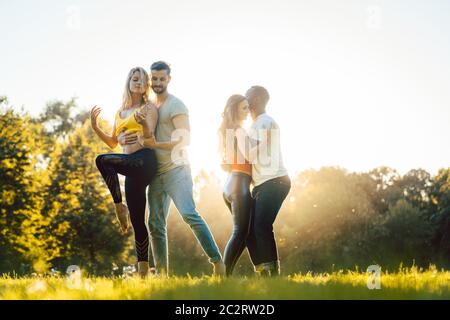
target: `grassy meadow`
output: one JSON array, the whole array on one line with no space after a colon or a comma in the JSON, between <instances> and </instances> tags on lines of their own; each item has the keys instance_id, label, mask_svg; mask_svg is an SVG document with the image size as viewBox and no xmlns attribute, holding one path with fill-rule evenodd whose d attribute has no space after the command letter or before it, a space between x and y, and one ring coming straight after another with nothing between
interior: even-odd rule
<instances>
[{"instance_id":1,"label":"grassy meadow","mask_svg":"<svg viewBox=\"0 0 450 320\"><path fill-rule=\"evenodd\" d=\"M369 278L367 273L355 271L338 271L328 274L296 274L274 278L240 277L223 278L211 276L193 277L188 276L167 278L151 277L144 279L134 276L124 278L90 277L77 276L63 277L20 277L5 275L0 278L0 299L5 300L28 299L38 300L107 299L161 299L168 300L173 299L202 300L215 299L223 300L232 299L285 299L289 300L306 299L450 299L450 272L431 267L426 270L411 268L401 268L395 273L382 272L380 279L380 289L368 289L367 284Z\"/></svg>"}]
</instances>

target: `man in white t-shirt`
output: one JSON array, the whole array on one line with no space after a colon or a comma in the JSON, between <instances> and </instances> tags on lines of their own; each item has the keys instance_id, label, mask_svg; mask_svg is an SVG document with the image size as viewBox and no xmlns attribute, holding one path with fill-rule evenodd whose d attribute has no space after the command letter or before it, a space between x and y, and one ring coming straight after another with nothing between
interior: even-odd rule
<instances>
[{"instance_id":1,"label":"man in white t-shirt","mask_svg":"<svg viewBox=\"0 0 450 320\"><path fill-rule=\"evenodd\" d=\"M283 162L280 145L280 130L278 124L266 112L266 106L269 99L269 94L266 89L260 86L253 86L246 93L252 118L254 122L250 131L250 137L257 142L257 155L252 162L252 176L254 187L252 191L252 196L254 200L253 213L251 227L247 242L247 247L256 272L262 275L279 275L280 269L277 248L273 231L273 224L284 200L287 196L291 186L291 182Z\"/></svg>"}]
</instances>

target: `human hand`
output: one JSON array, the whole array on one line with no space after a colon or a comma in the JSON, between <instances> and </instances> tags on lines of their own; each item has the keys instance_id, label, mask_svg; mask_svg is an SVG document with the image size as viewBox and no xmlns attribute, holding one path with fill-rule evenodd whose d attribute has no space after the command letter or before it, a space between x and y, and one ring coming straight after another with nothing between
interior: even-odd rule
<instances>
[{"instance_id":1,"label":"human hand","mask_svg":"<svg viewBox=\"0 0 450 320\"><path fill-rule=\"evenodd\" d=\"M126 129L122 129L117 138L119 143L121 146L134 144L135 143L138 141L138 136L133 132L126 133L125 130Z\"/></svg>"},{"instance_id":2,"label":"human hand","mask_svg":"<svg viewBox=\"0 0 450 320\"><path fill-rule=\"evenodd\" d=\"M137 136L137 142L143 147L154 148L156 145L156 140L154 135L153 133L150 137L144 138L144 136L140 135Z\"/></svg>"},{"instance_id":3,"label":"human hand","mask_svg":"<svg viewBox=\"0 0 450 320\"><path fill-rule=\"evenodd\" d=\"M98 128L97 120L99 113L100 115L101 109L101 108L96 105L91 109L90 114L90 116L91 126L94 130Z\"/></svg>"},{"instance_id":4,"label":"human hand","mask_svg":"<svg viewBox=\"0 0 450 320\"><path fill-rule=\"evenodd\" d=\"M147 116L145 110L145 108L142 109L138 111L134 114L134 117L137 123L143 126L145 126L147 124L146 119L147 121Z\"/></svg>"}]
</instances>

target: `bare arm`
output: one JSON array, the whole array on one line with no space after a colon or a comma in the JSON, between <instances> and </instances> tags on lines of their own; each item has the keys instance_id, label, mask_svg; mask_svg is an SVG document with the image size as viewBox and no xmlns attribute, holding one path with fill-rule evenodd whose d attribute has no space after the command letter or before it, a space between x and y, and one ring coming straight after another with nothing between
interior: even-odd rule
<instances>
[{"instance_id":1,"label":"bare arm","mask_svg":"<svg viewBox=\"0 0 450 320\"><path fill-rule=\"evenodd\" d=\"M113 129L111 135L106 134L98 125L97 120L98 116L101 112L101 108L95 106L91 109L90 116L91 122L91 126L94 131L100 139L112 149L116 147L118 143L117 138L115 134L115 124L113 125Z\"/></svg>"},{"instance_id":2,"label":"bare arm","mask_svg":"<svg viewBox=\"0 0 450 320\"><path fill-rule=\"evenodd\" d=\"M181 134L178 140L168 141L156 141L154 135L148 138L138 138L141 144L146 147L153 148L157 148L165 150L171 150L175 148L178 144L183 142L186 146L189 142L189 137L186 137L186 133L189 133L190 129L189 120L188 115L184 114L178 114L171 119L176 131L177 129Z\"/></svg>"},{"instance_id":3,"label":"bare arm","mask_svg":"<svg viewBox=\"0 0 450 320\"><path fill-rule=\"evenodd\" d=\"M157 108L154 104L150 103L149 103L141 110L134 115L136 122L143 126L143 136L144 138L148 138L153 137L156 126L158 119L158 113Z\"/></svg>"}]
</instances>

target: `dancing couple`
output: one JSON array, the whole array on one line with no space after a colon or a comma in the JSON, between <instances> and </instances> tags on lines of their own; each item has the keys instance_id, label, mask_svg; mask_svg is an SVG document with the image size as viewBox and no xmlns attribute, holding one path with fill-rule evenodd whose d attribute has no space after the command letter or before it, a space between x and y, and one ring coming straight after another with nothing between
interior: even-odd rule
<instances>
[{"instance_id":1,"label":"dancing couple","mask_svg":"<svg viewBox=\"0 0 450 320\"><path fill-rule=\"evenodd\" d=\"M282 200L274 213L273 199L266 198L276 186L267 184L267 172L262 173L264 168L256 160L251 171L247 170L248 176L253 175L255 201L253 205L235 197L233 191L229 194L227 202L231 208L235 224L234 231L225 251L225 265L213 236L208 226L196 209L193 197L193 183L188 159L183 149L189 142L189 117L188 110L181 100L168 92L167 88L171 79L171 70L169 65L161 60L152 64L150 68L150 76L143 68L137 67L130 70L126 80L122 104L116 113L113 128L109 135L98 126L98 119L101 109L96 106L91 109L91 126L100 139L113 150L119 143L122 147L122 153L111 153L99 155L96 159L96 164L110 192L115 205L116 216L122 231L127 232L130 218L134 233L139 275L145 277L153 264L160 274L168 274L167 220L171 198L184 220L190 227L214 268L214 274L219 275L230 274L243 249L247 246L257 271L265 270L278 259L272 255L267 256L268 247L277 256L275 241L271 230L273 243L268 232L268 223L273 222ZM118 175L125 175L125 196L127 205L123 204ZM250 110L260 102L256 89L253 101L249 95ZM242 121L232 117L230 122L221 126L239 125ZM145 219L145 205L147 200L149 209L148 222L148 230ZM256 227L249 227L245 236L241 230L244 223ZM243 186L234 189L243 194L249 191ZM150 101L149 97L151 89L156 97L155 101ZM232 168L228 185L235 180ZM255 192L258 181L261 186L265 185L259 192ZM267 202L271 202L272 210L265 208ZM248 211L233 209L247 206ZM151 243L152 255L149 260L149 247ZM272 177L276 184L280 177ZM231 166L235 168L240 165L236 163ZM261 111L256 111L257 116L261 115ZM262 215L271 215L270 219ZM266 120L261 125L267 126ZM245 243L241 241L244 235ZM234 110L235 106L229 106Z\"/></svg>"},{"instance_id":2,"label":"dancing couple","mask_svg":"<svg viewBox=\"0 0 450 320\"><path fill-rule=\"evenodd\" d=\"M244 249L247 249L256 272L261 275L268 276L280 275L280 267L276 243L273 231L273 224L284 200L289 192L291 185L290 179L282 161L280 142L279 126L266 112L266 106L269 100L269 92L261 86L253 86L247 91L245 96L239 95L232 95L228 100L222 115L223 119L219 132L221 136L223 167L229 174L224 188L223 197L233 217L233 230L224 252L224 260L226 267L226 274L231 275L236 264ZM253 121L251 128L247 133L242 125L250 113ZM254 187L250 193L251 183Z\"/></svg>"}]
</instances>

